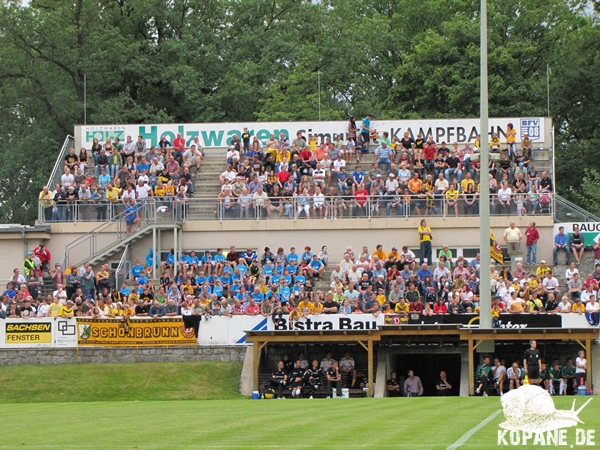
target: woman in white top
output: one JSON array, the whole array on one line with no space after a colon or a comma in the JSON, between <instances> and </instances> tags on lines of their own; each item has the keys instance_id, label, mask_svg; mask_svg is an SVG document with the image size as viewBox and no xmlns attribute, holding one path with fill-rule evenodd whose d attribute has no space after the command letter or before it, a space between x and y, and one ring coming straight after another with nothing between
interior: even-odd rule
<instances>
[{"instance_id":1,"label":"woman in white top","mask_svg":"<svg viewBox=\"0 0 600 450\"><path fill-rule=\"evenodd\" d=\"M569 313L571 312L571 308L572 306L569 300L568 295L564 295L562 298L562 302L559 304L558 308L558 312L561 313Z\"/></svg>"},{"instance_id":2,"label":"woman in white top","mask_svg":"<svg viewBox=\"0 0 600 450\"><path fill-rule=\"evenodd\" d=\"M575 262L571 262L570 267L566 270L565 275L566 280L568 281L573 277L575 273L579 273L578 269L574 266L576 266Z\"/></svg>"},{"instance_id":3,"label":"woman in white top","mask_svg":"<svg viewBox=\"0 0 600 450\"><path fill-rule=\"evenodd\" d=\"M587 362L585 358L585 352L582 350L580 350L576 359L575 365L576 367L576 379L579 383L579 380L582 376L585 379L587 368Z\"/></svg>"}]
</instances>

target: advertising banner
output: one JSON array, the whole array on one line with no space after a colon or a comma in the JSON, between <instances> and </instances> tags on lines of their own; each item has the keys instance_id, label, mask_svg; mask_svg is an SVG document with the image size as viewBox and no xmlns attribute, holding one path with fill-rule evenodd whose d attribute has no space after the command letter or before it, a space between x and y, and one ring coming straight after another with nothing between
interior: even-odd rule
<instances>
[{"instance_id":1,"label":"advertising banner","mask_svg":"<svg viewBox=\"0 0 600 450\"><path fill-rule=\"evenodd\" d=\"M418 315L413 317L409 313L408 320L403 321L401 316L394 314L386 315L384 321L385 325L414 324L460 324L466 327L479 328L479 316L475 314L452 315L454 314L426 316ZM558 314L500 314L500 328L562 328L562 315Z\"/></svg>"},{"instance_id":2,"label":"advertising banner","mask_svg":"<svg viewBox=\"0 0 600 450\"><path fill-rule=\"evenodd\" d=\"M78 346L152 346L181 345L196 345L196 340L193 329L186 329L181 318L165 319L132 319L128 322L122 320L77 318L77 326Z\"/></svg>"},{"instance_id":3,"label":"advertising banner","mask_svg":"<svg viewBox=\"0 0 600 450\"><path fill-rule=\"evenodd\" d=\"M565 233L570 237L573 233L573 229L577 226L584 240L584 246L591 246L595 243L597 243L600 236L600 223L594 222L572 222L570 223L560 223L554 224L553 229L553 236L559 233L559 229L561 226L565 228Z\"/></svg>"},{"instance_id":4,"label":"advertising banner","mask_svg":"<svg viewBox=\"0 0 600 450\"><path fill-rule=\"evenodd\" d=\"M75 331L76 325L76 319L61 319L57 320L50 318L34 318L30 319L9 319L3 320L0 324L0 347L5 348L25 348L48 347L75 347L77 343Z\"/></svg>"},{"instance_id":5,"label":"advertising banner","mask_svg":"<svg viewBox=\"0 0 600 450\"><path fill-rule=\"evenodd\" d=\"M130 135L134 143L140 135L148 147L157 145L163 135L172 143L179 132L186 140L186 146L190 145L197 136L201 145L208 148L229 147L233 135L241 136L243 129L247 127L251 136L257 136L261 141L266 141L272 132L278 139L280 134L294 138L298 131L306 135L315 134L321 143L327 138L333 139L336 135L346 136L348 121L309 121L301 122L217 123L189 124L79 125L75 127L75 134L81 141L80 146L90 149L95 137L102 143L108 138L119 138L123 144ZM436 143L444 141L448 144L469 142L473 143L479 133L480 122L478 118L464 119L383 120L373 120L370 125L380 133L387 131L391 140L394 136L401 140L405 131L415 138L420 132L426 139L431 135ZM537 143L544 142L546 120L542 117L516 118L489 118L490 133L498 133L501 141L505 142L506 124L512 123L517 132L517 138L519 142L525 133L529 133L531 140ZM357 124L360 129L361 118L357 118Z\"/></svg>"}]
</instances>

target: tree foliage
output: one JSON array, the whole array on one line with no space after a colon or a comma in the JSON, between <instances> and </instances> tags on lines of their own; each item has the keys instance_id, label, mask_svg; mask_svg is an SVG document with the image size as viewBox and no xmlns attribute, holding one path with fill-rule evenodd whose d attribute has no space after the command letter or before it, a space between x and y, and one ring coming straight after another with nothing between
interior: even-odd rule
<instances>
[{"instance_id":1,"label":"tree foliage","mask_svg":"<svg viewBox=\"0 0 600 450\"><path fill-rule=\"evenodd\" d=\"M7 0L0 1L0 109L0 176L12 181L0 185L0 221L30 223L36 218L36 194L47 178L61 142L84 117L84 90L87 95L87 123L193 122L318 119L329 120L372 112L376 118L424 118L478 116L479 108L479 0L173 0ZM596 17L585 0L488 0L490 116L546 115L546 70L551 67L551 110L557 130L557 178L559 188L567 195L581 191L580 167L593 165L600 155L599 117L600 33Z\"/></svg>"}]
</instances>

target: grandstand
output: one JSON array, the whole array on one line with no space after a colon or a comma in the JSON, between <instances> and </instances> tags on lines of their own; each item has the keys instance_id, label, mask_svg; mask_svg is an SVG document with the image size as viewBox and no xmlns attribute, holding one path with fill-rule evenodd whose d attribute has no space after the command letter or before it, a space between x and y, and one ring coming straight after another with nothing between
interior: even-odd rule
<instances>
[{"instance_id":1,"label":"grandstand","mask_svg":"<svg viewBox=\"0 0 600 450\"><path fill-rule=\"evenodd\" d=\"M140 296L147 295L144 284L154 287L154 295L142 301L141 315L150 314L151 299L174 299L176 317L197 308L207 320L201 321L197 345L252 343L244 364L242 390L248 396L268 377L284 352L294 357L301 352L320 361L331 351L337 359L350 351L364 380L356 383L345 373L342 382L350 395L386 395L385 381L391 372L415 368L427 386L425 395L436 395L432 387L440 370L453 367L454 395L474 393L474 367L481 357L476 351L482 341L496 340L496 352L508 361L520 358L522 339L544 340L545 357L564 360L582 345L588 355L590 380L597 332L582 315L550 315L549 292L538 289L545 305L538 307L529 297L544 275L531 284L513 283L524 303L522 310L508 302L500 320L505 330L472 330L478 304L478 184L491 183L491 230L501 245L507 270L513 273L520 263L524 271L535 274L542 260L553 262L552 244L558 223L583 224L600 220L555 194L552 126L549 118L492 119L490 169L480 174L476 125L470 120L372 122L378 131L359 159L346 122L250 124L247 148L242 138L243 124L120 125L76 126L73 138L67 136L45 190L41 191L37 226L3 230L10 248L7 256L15 267L23 267L21 254L44 241L52 254L51 264L60 263L63 271L89 263L97 278L108 267L105 285L126 299L140 281ZM534 221L540 237L535 264L528 264L524 240L519 253L509 255L502 236L511 221L523 231ZM417 228L424 217L432 231L431 284L424 280ZM452 309L452 296L462 305L455 315L429 314L414 306L416 296L426 305L431 301L428 287ZM564 251L559 253L557 264L549 264L564 293L568 274ZM52 296L56 288L51 271L43 271L39 294ZM327 317L314 303L344 305L347 296L349 310ZM577 268L582 275L594 272L594 252L587 250ZM410 301L407 312L390 299L395 282ZM516 148L507 151L508 122L516 124ZM450 271L447 285L433 274L443 260ZM389 131L393 153L387 166L383 130ZM280 303L286 323L279 328L271 313ZM96 318L124 316L117 310L94 314ZM494 286L507 274L499 263ZM238 316L227 317L227 311L238 307L244 305ZM169 281L175 280L175 287L161 278L170 265ZM257 315L245 308L256 299ZM369 273L369 280L360 287L361 272ZM228 263L232 245L240 254ZM358 294L348 297L348 284L353 284ZM297 263L290 260L291 246L296 248ZM318 328L317 323L336 322L331 328ZM305 296L310 301L306 311L299 306ZM401 275L405 262L412 275ZM520 325L519 336L509 325ZM165 316L162 302L157 317ZM247 284L248 295L238 288ZM100 298L96 289L90 296Z\"/></svg>"}]
</instances>

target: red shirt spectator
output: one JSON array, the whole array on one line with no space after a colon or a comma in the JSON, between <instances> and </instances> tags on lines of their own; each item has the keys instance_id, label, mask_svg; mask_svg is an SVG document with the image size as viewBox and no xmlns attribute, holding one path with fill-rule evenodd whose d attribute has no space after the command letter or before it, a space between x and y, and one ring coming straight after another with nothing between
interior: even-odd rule
<instances>
[{"instance_id":1,"label":"red shirt spectator","mask_svg":"<svg viewBox=\"0 0 600 450\"><path fill-rule=\"evenodd\" d=\"M180 135L182 134L178 133L177 137L173 142L173 146L176 151L184 151L185 147L185 139Z\"/></svg>"},{"instance_id":2,"label":"red shirt spectator","mask_svg":"<svg viewBox=\"0 0 600 450\"><path fill-rule=\"evenodd\" d=\"M258 315L260 312L260 308L255 302L254 304L254 300L250 300L250 301L244 310L244 314L249 315Z\"/></svg>"},{"instance_id":3,"label":"red shirt spectator","mask_svg":"<svg viewBox=\"0 0 600 450\"><path fill-rule=\"evenodd\" d=\"M449 312L445 303L436 303L434 306L434 314L446 314Z\"/></svg>"},{"instance_id":4,"label":"red shirt spectator","mask_svg":"<svg viewBox=\"0 0 600 450\"><path fill-rule=\"evenodd\" d=\"M301 160L304 162L308 162L312 160L313 155L309 147L305 147L300 153Z\"/></svg>"},{"instance_id":5,"label":"red shirt spectator","mask_svg":"<svg viewBox=\"0 0 600 450\"><path fill-rule=\"evenodd\" d=\"M540 237L539 233L533 222L532 222L525 232L526 236L526 246L530 246L538 241Z\"/></svg>"},{"instance_id":6,"label":"red shirt spectator","mask_svg":"<svg viewBox=\"0 0 600 450\"><path fill-rule=\"evenodd\" d=\"M363 206L366 204L368 196L368 192L367 190L363 188L363 189L355 191L354 196L355 201L359 204L357 205Z\"/></svg>"},{"instance_id":7,"label":"red shirt spectator","mask_svg":"<svg viewBox=\"0 0 600 450\"><path fill-rule=\"evenodd\" d=\"M277 178L281 184L283 184L288 181L288 180L290 176L290 172L287 171L287 168L286 170L284 165L282 169L276 176Z\"/></svg>"},{"instance_id":8,"label":"red shirt spectator","mask_svg":"<svg viewBox=\"0 0 600 450\"><path fill-rule=\"evenodd\" d=\"M437 150L435 144L431 144L427 143L424 148L424 155L426 160L434 160Z\"/></svg>"}]
</instances>

